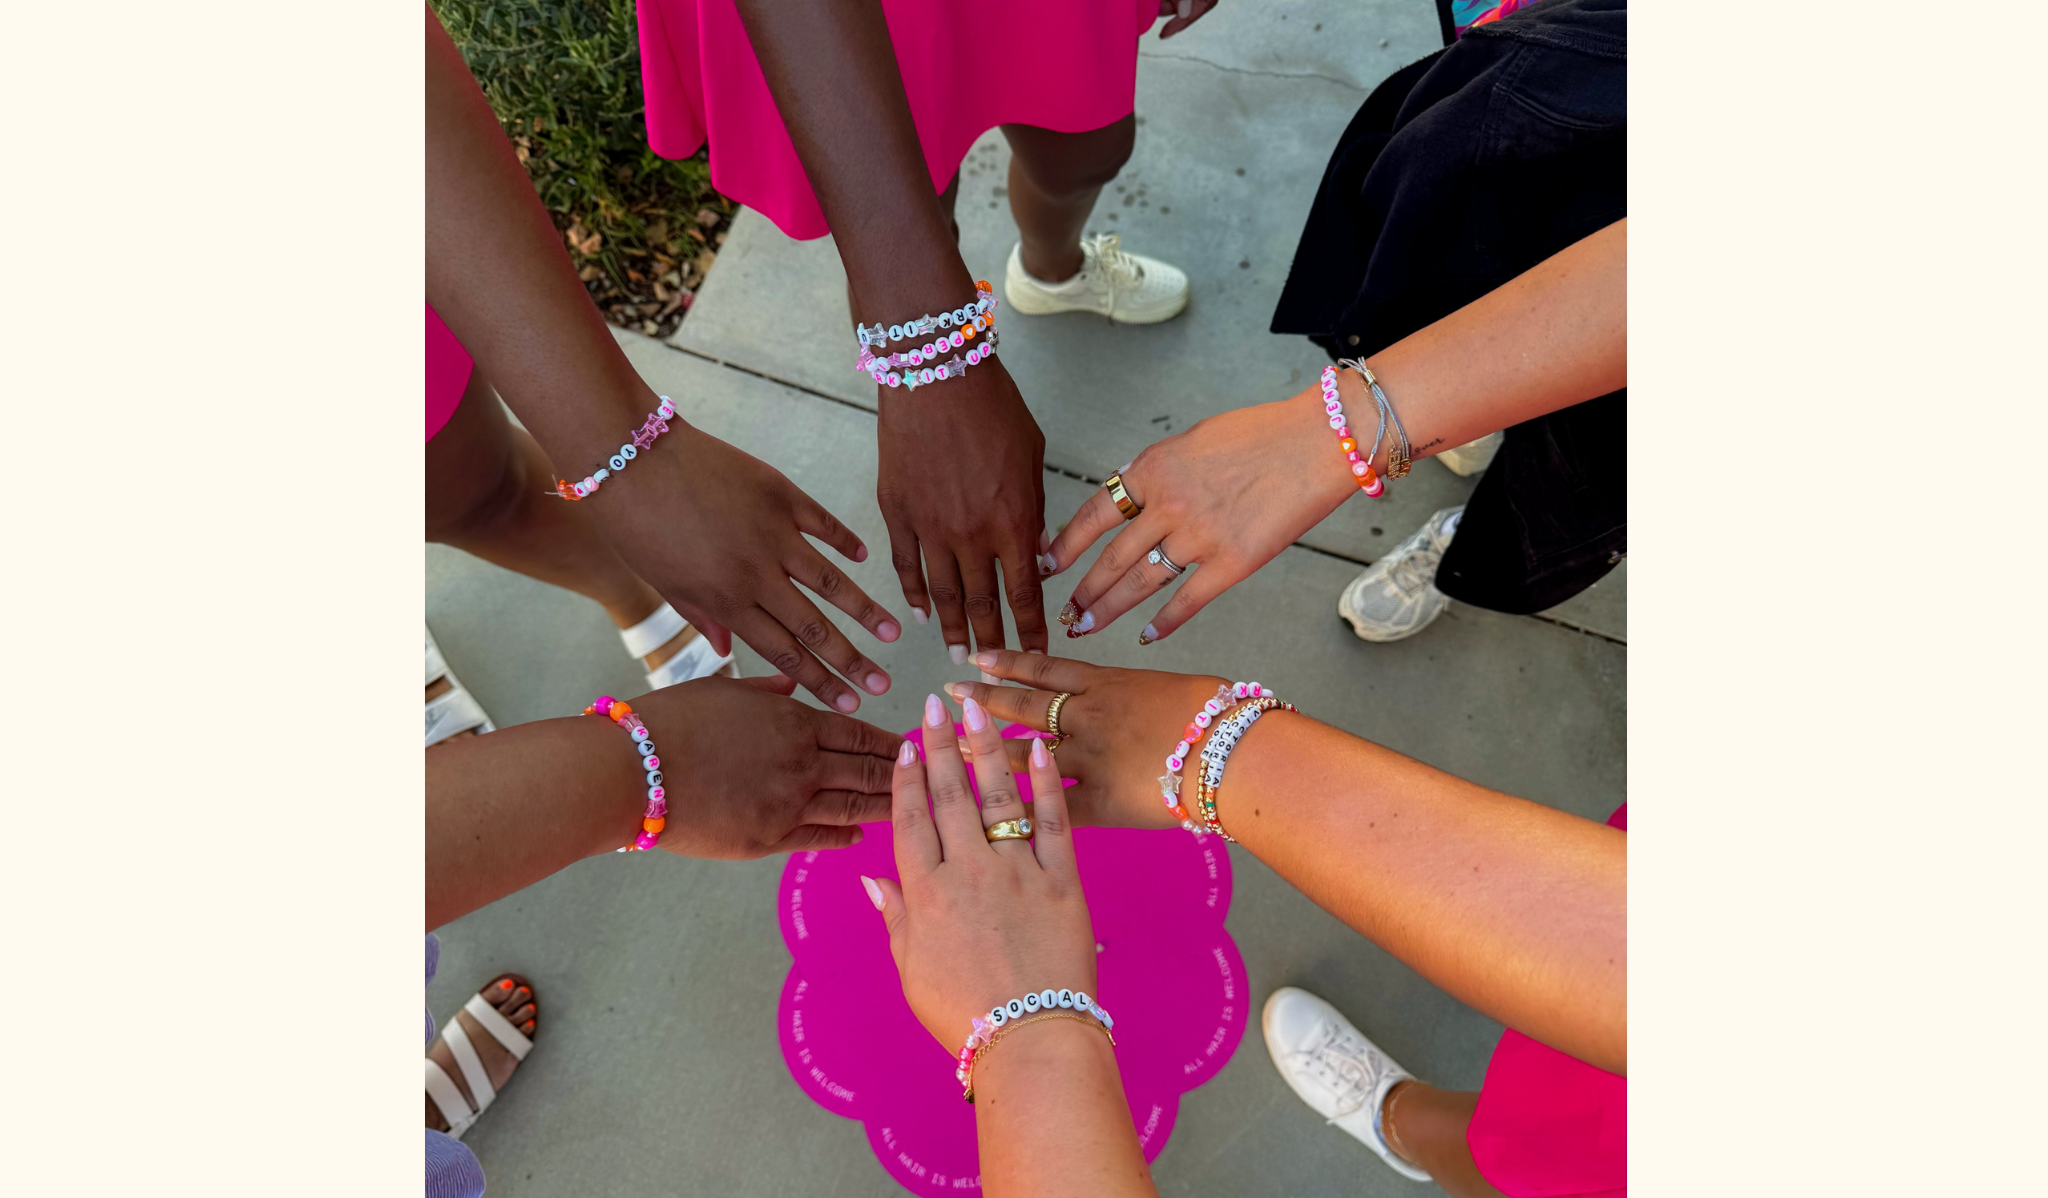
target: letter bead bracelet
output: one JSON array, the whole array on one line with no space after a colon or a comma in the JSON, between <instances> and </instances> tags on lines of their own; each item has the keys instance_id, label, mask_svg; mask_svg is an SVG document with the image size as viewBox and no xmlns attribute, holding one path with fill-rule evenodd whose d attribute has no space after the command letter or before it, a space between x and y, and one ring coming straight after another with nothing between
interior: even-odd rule
<instances>
[{"instance_id":1,"label":"letter bead bracelet","mask_svg":"<svg viewBox=\"0 0 2048 1198\"><path fill-rule=\"evenodd\" d=\"M1197 777L1196 808L1204 830L1221 836L1225 841L1234 843L1234 839L1221 827L1216 808L1216 792L1231 752L1249 729L1266 711L1279 709L1295 712L1298 708L1267 694L1252 699L1219 721L1202 750L1202 768Z\"/></svg>"},{"instance_id":2,"label":"letter bead bracelet","mask_svg":"<svg viewBox=\"0 0 2048 1198\"><path fill-rule=\"evenodd\" d=\"M659 436L670 430L667 421L677 413L673 402L668 396L660 396L659 406L606 463L581 481L558 480L552 493L565 500L576 501L593 494L612 476L622 472L628 463L650 447Z\"/></svg>"},{"instance_id":3,"label":"letter bead bracelet","mask_svg":"<svg viewBox=\"0 0 2048 1198\"><path fill-rule=\"evenodd\" d=\"M976 365L998 352L993 310L998 304L987 281L978 281L978 296L973 303L937 316L926 316L902 325L868 327L856 324L858 351L855 367L881 386L912 388L962 376L969 366ZM870 347L885 348L889 341L929 336L933 339L903 352L875 354ZM967 345L980 336L980 345Z\"/></svg>"},{"instance_id":4,"label":"letter bead bracelet","mask_svg":"<svg viewBox=\"0 0 2048 1198\"><path fill-rule=\"evenodd\" d=\"M980 318L993 311L997 304L991 284L984 280L976 281L977 298L968 305L937 315L927 315L910 322L885 327L879 324L870 329L860 324L856 325L857 343L882 348L892 341L926 337L942 328L986 327L989 322Z\"/></svg>"},{"instance_id":5,"label":"letter bead bracelet","mask_svg":"<svg viewBox=\"0 0 2048 1198\"><path fill-rule=\"evenodd\" d=\"M1208 700L1183 731L1183 737L1166 759L1167 773L1158 778L1164 803L1171 813L1182 822L1183 828L1192 832L1203 832L1205 827L1194 819L1179 797L1183 784L1182 771L1192 747L1233 702L1264 697L1270 694L1259 682L1238 682L1230 685L1219 685L1214 696Z\"/></svg>"},{"instance_id":6,"label":"letter bead bracelet","mask_svg":"<svg viewBox=\"0 0 2048 1198\"><path fill-rule=\"evenodd\" d=\"M641 830L632 844L616 851L620 852L649 850L656 847L665 826L666 806L660 759L650 738L650 733L626 702L605 695L583 710L583 714L605 715L630 733L635 749L640 755L648 786Z\"/></svg>"},{"instance_id":7,"label":"letter bead bracelet","mask_svg":"<svg viewBox=\"0 0 2048 1198\"><path fill-rule=\"evenodd\" d=\"M1045 1018L1069 1018L1100 1027L1114 1048L1113 1018L1085 992L1047 989L1010 1000L991 1009L986 1016L973 1019L971 1030L957 1056L956 1078L963 1086L963 1099L971 1104L974 1100L972 1076L975 1063L992 1049L1006 1030Z\"/></svg>"}]
</instances>

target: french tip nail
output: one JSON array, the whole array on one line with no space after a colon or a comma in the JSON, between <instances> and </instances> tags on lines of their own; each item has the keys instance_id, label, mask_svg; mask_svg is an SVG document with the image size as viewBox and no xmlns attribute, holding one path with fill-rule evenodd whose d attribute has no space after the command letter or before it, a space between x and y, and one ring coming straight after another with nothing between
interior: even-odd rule
<instances>
[{"instance_id":1,"label":"french tip nail","mask_svg":"<svg viewBox=\"0 0 2048 1198\"><path fill-rule=\"evenodd\" d=\"M914 606L910 609L914 620L920 625L924 625L927 621L928 617L927 613L924 608Z\"/></svg>"},{"instance_id":2,"label":"french tip nail","mask_svg":"<svg viewBox=\"0 0 2048 1198\"><path fill-rule=\"evenodd\" d=\"M1151 624L1147 624L1140 634L1139 641L1141 646L1155 642L1159 637L1156 628Z\"/></svg>"},{"instance_id":3,"label":"french tip nail","mask_svg":"<svg viewBox=\"0 0 2048 1198\"><path fill-rule=\"evenodd\" d=\"M1074 627L1077 632L1084 633L1092 631L1096 624L1092 612L1084 612L1079 621Z\"/></svg>"},{"instance_id":4,"label":"french tip nail","mask_svg":"<svg viewBox=\"0 0 2048 1198\"><path fill-rule=\"evenodd\" d=\"M870 877L862 875L860 881L871 903L879 911L884 907L884 898L877 883Z\"/></svg>"},{"instance_id":5,"label":"french tip nail","mask_svg":"<svg viewBox=\"0 0 2048 1198\"><path fill-rule=\"evenodd\" d=\"M984 650L974 655L973 660L976 665L984 669L991 668L997 661L997 654L991 650Z\"/></svg>"},{"instance_id":6,"label":"french tip nail","mask_svg":"<svg viewBox=\"0 0 2048 1198\"><path fill-rule=\"evenodd\" d=\"M936 728L941 727L949 722L943 704L936 694L929 694L925 703L925 709L924 718L927 725Z\"/></svg>"},{"instance_id":7,"label":"french tip nail","mask_svg":"<svg viewBox=\"0 0 2048 1198\"><path fill-rule=\"evenodd\" d=\"M954 644L948 646L948 654L951 661L957 665L966 664L968 648L965 644Z\"/></svg>"}]
</instances>

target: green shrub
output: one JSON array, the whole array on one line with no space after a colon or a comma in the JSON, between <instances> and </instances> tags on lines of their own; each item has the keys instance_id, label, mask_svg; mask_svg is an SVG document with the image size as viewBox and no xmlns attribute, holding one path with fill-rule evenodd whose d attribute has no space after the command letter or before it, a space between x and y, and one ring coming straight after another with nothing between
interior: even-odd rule
<instances>
[{"instance_id":1,"label":"green shrub","mask_svg":"<svg viewBox=\"0 0 2048 1198\"><path fill-rule=\"evenodd\" d=\"M663 159L647 148L634 0L433 0L435 10L476 76L556 222L592 296L615 324L667 334L680 319L715 254L734 206L711 189L704 152L685 162Z\"/></svg>"}]
</instances>

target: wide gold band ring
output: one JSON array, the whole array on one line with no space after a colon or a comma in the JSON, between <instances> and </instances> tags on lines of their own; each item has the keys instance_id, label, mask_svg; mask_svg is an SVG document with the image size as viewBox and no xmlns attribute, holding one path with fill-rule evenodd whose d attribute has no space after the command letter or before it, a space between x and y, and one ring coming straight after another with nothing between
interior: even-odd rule
<instances>
[{"instance_id":1,"label":"wide gold band ring","mask_svg":"<svg viewBox=\"0 0 2048 1198\"><path fill-rule=\"evenodd\" d=\"M989 827L986 831L986 839L991 843L1008 840L1027 840L1031 838L1033 830L1031 820L1027 817L1003 821Z\"/></svg>"},{"instance_id":2,"label":"wide gold band ring","mask_svg":"<svg viewBox=\"0 0 2048 1198\"><path fill-rule=\"evenodd\" d=\"M1110 476L1104 483L1105 488L1126 520L1136 519L1141 513L1143 509L1127 494L1120 473Z\"/></svg>"},{"instance_id":3,"label":"wide gold band ring","mask_svg":"<svg viewBox=\"0 0 2048 1198\"><path fill-rule=\"evenodd\" d=\"M1054 696L1048 707L1047 716L1047 730L1050 734L1046 747L1048 752L1055 751L1066 738L1066 734L1061 730L1060 717L1064 703L1072 697L1072 693L1063 692Z\"/></svg>"}]
</instances>

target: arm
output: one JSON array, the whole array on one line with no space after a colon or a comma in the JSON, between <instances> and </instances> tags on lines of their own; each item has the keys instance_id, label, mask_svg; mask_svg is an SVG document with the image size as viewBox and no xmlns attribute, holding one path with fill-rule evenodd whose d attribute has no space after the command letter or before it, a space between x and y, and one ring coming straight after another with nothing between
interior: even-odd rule
<instances>
[{"instance_id":1,"label":"arm","mask_svg":"<svg viewBox=\"0 0 2048 1198\"><path fill-rule=\"evenodd\" d=\"M882 818L888 809L887 778L898 737L844 716L816 710L786 697L789 679L734 680L712 677L656 691L631 702L658 749L669 811L659 847L679 855L731 859L857 843L860 823ZM640 827L649 783L628 735L609 719L582 716L529 723L434 746L426 752L426 923L429 930L532 884L577 861L631 844Z\"/></svg>"},{"instance_id":2,"label":"arm","mask_svg":"<svg viewBox=\"0 0 2048 1198\"><path fill-rule=\"evenodd\" d=\"M429 8L426 18L426 296L559 469L581 479L615 453L658 401L631 366L578 280L559 237L461 55ZM857 692L829 672L823 661L877 695L888 680L792 583L792 578L832 601L884 642L896 640L900 627L804 538L808 532L858 562L866 549L839 521L774 469L678 419L633 468L583 501L625 561L725 653L735 631L784 674L843 712L858 709Z\"/></svg>"},{"instance_id":3,"label":"arm","mask_svg":"<svg viewBox=\"0 0 2048 1198\"><path fill-rule=\"evenodd\" d=\"M813 3L739 0L738 8L784 122L831 229L847 273L855 322L890 324L959 306L974 299L974 278L961 259L949 220L938 202L917 136L879 0L819 0ZM1023 648L1047 646L1037 558L1043 526L1043 437L999 358L971 367L963 377L916 390L878 388L879 499L904 595L919 617L935 610L957 662L972 643L997 649L1003 645L1002 610L1007 601ZM850 363L857 349L849 334L845 348Z\"/></svg>"},{"instance_id":4,"label":"arm","mask_svg":"<svg viewBox=\"0 0 2048 1198\"><path fill-rule=\"evenodd\" d=\"M1175 563L1203 565L1157 613L1142 644L1169 636L1210 601L1255 571L1340 506L1358 489L1328 424L1319 383L1284 401L1224 413L1146 449L1122 475L1127 492L1146 511L1111 541L1074 591L1075 615L1089 615L1087 632L1098 631L1171 581L1166 572L1143 561L1151 547L1165 542ZM1568 247L1497 289L1368 359L1407 432L1415 459L1627 386L1626 219ZM1087 500L1048 552L1056 569L1073 563L1093 543L1125 522L1106 492ZM1365 457L1377 419L1373 399L1355 371L1337 372L1345 415ZM1383 475L1392 431L1371 462Z\"/></svg>"},{"instance_id":5,"label":"arm","mask_svg":"<svg viewBox=\"0 0 2048 1198\"><path fill-rule=\"evenodd\" d=\"M935 696L927 699L924 724L925 763L907 741L896 761L893 814L896 864L901 881L863 879L889 930L890 944L911 1009L949 1055L959 1050L976 1016L1027 991L1046 988L1095 992L1094 937L1078 874L1058 769L1041 743L1020 767L1031 771L1035 838L989 843L984 828L1025 814L996 723L974 702L965 703L964 721L981 799L979 810L950 731L951 716ZM971 1075L984 1191L995 1197L1056 1195L1156 1198L1108 1040L1100 1027L1067 1018L1043 1018L1018 1024L975 1058Z\"/></svg>"},{"instance_id":6,"label":"arm","mask_svg":"<svg viewBox=\"0 0 2048 1198\"><path fill-rule=\"evenodd\" d=\"M1318 904L1468 1005L1544 1043L1609 1071L1626 1074L1626 836L1618 830L1472 784L1307 718L1276 710L1261 717L1231 754L1217 798L1218 821L1245 847ZM1060 750L1060 770L1080 783L1064 793L1082 820L1115 826L1168 827L1178 825L1160 800L1161 761L1221 679L1104 668L1047 656L998 653L976 663L996 676L1039 689L956 682L948 692L975 698L999 717L1045 731L1045 712L1055 692L1072 692L1062 711L1062 730L1075 734Z\"/></svg>"}]
</instances>

